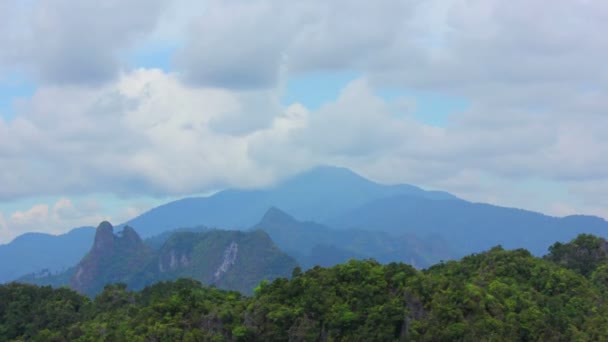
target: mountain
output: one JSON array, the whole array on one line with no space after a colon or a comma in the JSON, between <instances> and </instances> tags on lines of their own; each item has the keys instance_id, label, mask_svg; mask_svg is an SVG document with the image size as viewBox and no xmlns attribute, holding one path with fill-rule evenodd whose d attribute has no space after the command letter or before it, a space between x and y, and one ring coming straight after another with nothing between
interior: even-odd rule
<instances>
[{"instance_id":1,"label":"mountain","mask_svg":"<svg viewBox=\"0 0 608 342\"><path fill-rule=\"evenodd\" d=\"M145 245L137 233L131 227L127 226L115 234L112 224L104 221L97 227L93 245L89 252L76 267L70 280L70 287L81 293L93 295L101 291L105 284L120 282L130 283L132 277L149 263L153 257L152 249Z\"/></svg>"},{"instance_id":2,"label":"mountain","mask_svg":"<svg viewBox=\"0 0 608 342\"><path fill-rule=\"evenodd\" d=\"M0 265L0 283L11 281L25 274L43 271L47 273L57 273L75 265L86 253L89 249L95 233L95 227L82 227L73 229L67 233L59 235L54 235L39 233L27 233L19 236L9 243L0 246L0 260L4 260Z\"/></svg>"},{"instance_id":3,"label":"mountain","mask_svg":"<svg viewBox=\"0 0 608 342\"><path fill-rule=\"evenodd\" d=\"M245 229L255 224L271 206L279 207L301 220L307 220L321 222L376 199L402 194L429 199L452 199L456 197L444 192L426 191L411 185L382 185L366 179L345 168L329 167L318 167L282 182L270 188L261 190L225 190L208 197L189 198L171 202L153 209L125 223L138 229L144 237L152 236L174 228L203 225L211 227Z\"/></svg>"},{"instance_id":4,"label":"mountain","mask_svg":"<svg viewBox=\"0 0 608 342\"><path fill-rule=\"evenodd\" d=\"M337 260L371 255L381 260L403 260L422 267L442 259L456 258L471 253L476 253L500 244L508 248L524 247L540 256L553 241L569 241L581 232L606 237L608 232L608 223L601 218L588 216L573 216L558 218L524 210L467 202L444 192L426 191L411 185L382 185L366 179L344 168L318 167L262 190L226 190L207 197L189 198L168 203L153 209L127 222L146 239L182 227L207 227L244 230L257 225L269 208L277 207L292 215L300 223L319 222L298 228L297 239L286 234L283 238L277 225L272 232L269 225L265 228L280 247L297 257L304 266L318 264L332 264ZM5 246L0 246L0 257L4 260L17 260L14 264L4 263L0 264L0 281L7 281L21 274L36 272L46 268L52 273L77 263L94 239L91 227L90 236L67 243L60 237L45 237L44 243L24 243L15 248L6 246L33 239L26 235ZM155 239L154 249L158 250L169 235ZM334 233L336 229L351 230L350 234ZM284 229L289 228L291 223L283 221ZM20 266L27 261L31 261L31 265Z\"/></svg>"},{"instance_id":5,"label":"mountain","mask_svg":"<svg viewBox=\"0 0 608 342\"><path fill-rule=\"evenodd\" d=\"M382 185L368 180L347 169L327 166L318 167L288 179L270 188L261 190L226 190L207 197L188 198L168 203L153 209L119 226L128 225L135 228L146 239L178 228L199 226L246 229L256 224L270 207L276 206L288 211L299 219L319 221L320 222L373 200L397 194L408 194L425 198L455 198L451 195L443 192L426 191L411 185ZM0 283L15 279L25 274L40 273L56 273L74 265L85 255L93 241L95 230L94 226L74 230L67 234L56 236L45 234L24 234L9 244L0 246L0 260L14 260L14 262L0 264Z\"/></svg>"},{"instance_id":6,"label":"mountain","mask_svg":"<svg viewBox=\"0 0 608 342\"><path fill-rule=\"evenodd\" d=\"M205 230L201 232L178 231L170 235L159 250L155 250L146 245L132 227L127 226L117 233L109 222L102 222L97 229L93 244L87 255L74 267L61 274L34 274L23 277L18 280L40 285L67 286L91 297L103 290L104 286L111 283L125 283L132 289L140 289L153 283L180 278L192 278L205 284L249 294L263 279L270 280L280 277L288 277L297 265L296 261L276 247L268 235L261 230L248 232L237 231Z\"/></svg>"},{"instance_id":7,"label":"mountain","mask_svg":"<svg viewBox=\"0 0 608 342\"><path fill-rule=\"evenodd\" d=\"M274 207L268 210L259 223L255 225L253 229L260 229L265 231L280 248L296 258L304 268L310 268L317 265L324 266L331 266L345 262L350 259L359 259L372 258L384 263L395 262L407 262L419 268L427 267L442 260L452 259L455 255L440 237L432 236L422 239L413 234L406 234L395 236L382 232L358 230L338 230L313 222L305 222L299 221L278 208Z\"/></svg>"},{"instance_id":8,"label":"mountain","mask_svg":"<svg viewBox=\"0 0 608 342\"><path fill-rule=\"evenodd\" d=\"M263 279L270 280L281 277L289 277L293 269L298 266L296 261L277 247L266 233L260 230L248 232L236 231L212 230L200 233L192 232L181 232L173 234L161 248L151 263L135 277L130 287L139 288L159 281L172 280L179 278L190 278L198 280L205 284L216 286L220 288L239 291L250 295L254 289Z\"/></svg>"},{"instance_id":9,"label":"mountain","mask_svg":"<svg viewBox=\"0 0 608 342\"><path fill-rule=\"evenodd\" d=\"M372 201L330 220L331 226L343 229L361 229L387 232L397 236L408 233L419 234L423 232L440 236L450 243L460 256L485 250L500 244L506 248L524 248L537 255L545 254L547 246L556 241L568 241L582 233L593 234L604 237L608 236L608 222L601 218L590 216L570 216L562 218L553 217L534 212L479 203L473 203L462 200L431 200L424 198L400 195Z\"/></svg>"}]
</instances>

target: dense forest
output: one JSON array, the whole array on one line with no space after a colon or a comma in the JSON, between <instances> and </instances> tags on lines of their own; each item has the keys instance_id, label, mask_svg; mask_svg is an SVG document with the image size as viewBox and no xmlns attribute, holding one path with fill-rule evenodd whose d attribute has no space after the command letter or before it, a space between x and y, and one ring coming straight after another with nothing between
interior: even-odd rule
<instances>
[{"instance_id":1,"label":"dense forest","mask_svg":"<svg viewBox=\"0 0 608 342\"><path fill-rule=\"evenodd\" d=\"M499 247L455 261L444 262L422 271L401 263L381 264L373 260L352 261L329 268L316 267L304 272L295 267L291 279L280 278L270 283L262 282L251 297L202 285L196 281L187 279L157 283L138 292L129 291L124 284L108 285L94 300L68 289L13 283L0 286L0 340L55 341L180 341L389 341L393 340L434 341L571 341L608 340L608 243L603 239L588 235L582 235L567 244L555 243L546 257L537 258L524 249L506 250Z\"/></svg>"}]
</instances>

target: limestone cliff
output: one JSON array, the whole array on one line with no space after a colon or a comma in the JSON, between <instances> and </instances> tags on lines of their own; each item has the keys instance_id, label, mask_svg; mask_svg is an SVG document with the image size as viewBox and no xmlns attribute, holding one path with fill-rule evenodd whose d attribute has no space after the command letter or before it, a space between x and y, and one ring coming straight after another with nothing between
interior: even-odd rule
<instances>
[{"instance_id":1,"label":"limestone cliff","mask_svg":"<svg viewBox=\"0 0 608 342\"><path fill-rule=\"evenodd\" d=\"M70 287L84 294L93 295L100 291L107 283L126 282L149 262L153 254L149 247L145 245L139 236L131 227L127 226L121 231L115 233L112 225L108 222L104 221L97 227L93 245L90 251L78 264L70 281Z\"/></svg>"}]
</instances>

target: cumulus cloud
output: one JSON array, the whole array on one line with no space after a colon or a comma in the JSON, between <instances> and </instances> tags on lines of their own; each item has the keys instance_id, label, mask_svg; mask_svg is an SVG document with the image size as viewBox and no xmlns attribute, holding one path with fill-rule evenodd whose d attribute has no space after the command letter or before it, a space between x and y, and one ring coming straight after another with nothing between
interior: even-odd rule
<instances>
[{"instance_id":1,"label":"cumulus cloud","mask_svg":"<svg viewBox=\"0 0 608 342\"><path fill-rule=\"evenodd\" d=\"M47 205L42 204L40 205L36 205L26 211L18 211L13 213L10 218L11 222L13 222L19 225L32 225L43 224L48 217L49 213L49 209Z\"/></svg>"},{"instance_id":2,"label":"cumulus cloud","mask_svg":"<svg viewBox=\"0 0 608 342\"><path fill-rule=\"evenodd\" d=\"M412 37L407 27L419 1L400 1L382 0L373 2L363 1L324 1L288 2L273 0L251 1L224 1L212 0L193 22L183 47L176 56L176 65L187 81L199 86L217 86L235 89L266 88L277 86L282 72L302 72L320 70L360 68L376 59L378 50L389 48L398 38Z\"/></svg>"},{"instance_id":3,"label":"cumulus cloud","mask_svg":"<svg viewBox=\"0 0 608 342\"><path fill-rule=\"evenodd\" d=\"M346 86L335 101L326 104L316 111L312 111L300 106L295 106L288 110L289 115L278 118L276 123L288 129L282 134L277 134L278 126L251 139L250 155L255 159L259 158L268 161L268 154L276 156L272 164L280 164L282 160L287 160L296 154L308 156L317 163L327 163L332 160L367 159L377 157L379 153L387 155L394 153L401 147L433 133L433 128L419 123L412 119L411 114L397 111L402 108L399 101L388 103L375 94L364 79L357 79ZM283 120L290 120L290 124L285 124Z\"/></svg>"},{"instance_id":4,"label":"cumulus cloud","mask_svg":"<svg viewBox=\"0 0 608 342\"><path fill-rule=\"evenodd\" d=\"M85 193L107 189L127 194L148 193L189 193L227 185L248 186L269 180L247 156L247 143L245 139L232 133L216 132L210 127L233 112L247 113L246 105L255 102L274 103L275 98L262 92L254 102L247 93L242 95L219 89L191 89L180 83L176 75L156 70L137 70L124 75L115 82L100 88L85 88L69 86L50 86L39 89L14 120L3 124L6 145L2 145L0 156L3 165L12 165L0 173L4 186L0 192L0 198L9 199L14 197L40 194Z\"/></svg>"},{"instance_id":5,"label":"cumulus cloud","mask_svg":"<svg viewBox=\"0 0 608 342\"><path fill-rule=\"evenodd\" d=\"M202 16L193 22L190 35L184 49L176 57L177 65L184 73L185 79L194 84L205 86L217 86L231 88L253 88L273 86L278 80L280 66L284 49L290 34L289 29L284 30L290 20L289 4L282 5L272 1L209 1L208 7Z\"/></svg>"},{"instance_id":6,"label":"cumulus cloud","mask_svg":"<svg viewBox=\"0 0 608 342\"><path fill-rule=\"evenodd\" d=\"M316 111L311 111L300 105L284 108L279 105L275 94L271 92L242 93L212 88L190 88L181 83L177 75L157 70L140 69L123 75L116 82L100 88L85 88L69 86L50 86L39 89L14 120L4 124L6 144L0 151L0 161L12 167L0 173L0 180L7 185L0 190L0 198L7 199L32 195L83 194L109 189L121 194L187 194L207 191L224 187L249 187L267 184L288 173L290 169L284 167L285 161L294 159L294 171L330 160L345 160L349 158L372 158L382 151L390 151L425 134L425 126L414 122L406 113L399 117L392 106L376 96L364 80L356 80L346 87L338 99ZM261 112L271 107L265 123L258 126L245 122L247 130L237 133L218 127L218 123L236 113ZM69 203L57 203L57 210L69 212Z\"/></svg>"},{"instance_id":7,"label":"cumulus cloud","mask_svg":"<svg viewBox=\"0 0 608 342\"><path fill-rule=\"evenodd\" d=\"M161 194L184 195L227 187L256 187L271 183L277 179L317 164L336 164L350 167L380 181L391 182L410 182L454 192L467 198L501 203L499 194L519 180L536 177L567 183L579 179L606 179L606 166L600 157L608 147L601 128L592 125L604 121L582 115L552 123L550 113L540 112L534 117L524 110L494 110L481 106L474 106L453 118L446 127L432 127L419 122L406 107L405 112L401 100L387 101L377 95L366 79L355 80L346 86L337 99L316 110L311 110L300 104L283 107L277 102L276 94L269 91L235 92L219 88L192 88L181 83L178 75L157 70L140 69L122 75L117 81L100 88L84 88L68 86L44 86L22 107L18 116L10 122L0 122L1 137L0 158L3 165L12 165L0 171L0 181L8 185L0 189L0 198L8 199L43 194L83 194L109 190L120 195L138 194L151 195ZM237 113L263 112L270 107L262 125L244 123L242 132L228 131L217 124ZM53 210L66 216L74 215L69 203L58 202ZM493 187L497 180L506 179L504 187ZM480 185L480 178L494 179Z\"/></svg>"},{"instance_id":8,"label":"cumulus cloud","mask_svg":"<svg viewBox=\"0 0 608 342\"><path fill-rule=\"evenodd\" d=\"M139 0L117 1L104 1L103 5L96 1L49 0L28 2L4 1L0 11L5 9L4 15L8 17L4 24L5 39L0 36L0 43L4 43L0 51L0 61L21 68L43 82L71 84L98 84L109 80L116 76L121 67L121 54L154 29L165 3L164 0L143 1Z\"/></svg>"}]
</instances>

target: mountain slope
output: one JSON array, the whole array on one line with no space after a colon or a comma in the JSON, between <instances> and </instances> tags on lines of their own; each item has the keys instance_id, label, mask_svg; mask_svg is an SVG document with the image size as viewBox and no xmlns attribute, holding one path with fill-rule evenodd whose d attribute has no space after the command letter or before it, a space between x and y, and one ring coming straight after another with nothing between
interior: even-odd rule
<instances>
[{"instance_id":1,"label":"mountain slope","mask_svg":"<svg viewBox=\"0 0 608 342\"><path fill-rule=\"evenodd\" d=\"M282 208L299 219L320 222L373 200L393 195L404 194L423 198L440 199L450 199L455 197L443 192L426 191L410 185L382 185L368 180L347 169L332 167L319 167L282 182L271 188L263 190L226 190L208 197L182 199L157 207L125 223L138 229L144 237L152 236L170 229L202 225L211 227L244 229L253 225L262 217L268 208L275 206Z\"/></svg>"},{"instance_id":2,"label":"mountain slope","mask_svg":"<svg viewBox=\"0 0 608 342\"><path fill-rule=\"evenodd\" d=\"M396 237L383 232L358 230L336 230L314 222L300 222L279 209L274 207L269 209L262 219L254 228L265 230L280 248L296 258L305 269L318 265L329 266L345 262L349 259L353 258L357 259L372 258L384 263L393 262L407 262L419 268L427 267L442 260L454 258L454 254L443 240L437 237L420 238L412 234L404 234Z\"/></svg>"},{"instance_id":3,"label":"mountain slope","mask_svg":"<svg viewBox=\"0 0 608 342\"><path fill-rule=\"evenodd\" d=\"M75 265L89 249L95 233L95 227L83 227L76 228L67 233L60 235L54 235L39 233L26 233L16 238L11 242L0 246L0 260L4 260L0 264L0 283L7 282L16 279L24 274L38 272L45 270L47 272L55 273L66 269Z\"/></svg>"},{"instance_id":4,"label":"mountain slope","mask_svg":"<svg viewBox=\"0 0 608 342\"><path fill-rule=\"evenodd\" d=\"M130 285L134 288L139 288L160 281L181 278L190 278L198 280L205 284L216 286L220 288L239 291L243 293L251 294L254 288L264 279L271 280L281 277L289 277L293 269L297 266L297 262L279 249L265 232L259 230L250 232L213 230L200 233L182 232L173 234L162 247L155 257Z\"/></svg>"},{"instance_id":5,"label":"mountain slope","mask_svg":"<svg viewBox=\"0 0 608 342\"><path fill-rule=\"evenodd\" d=\"M394 196L373 201L331 220L332 226L344 229L362 229L387 232L397 235L407 233L418 234L422 232L436 234L444 238L461 256L490 248L499 244L507 248L525 248L537 255L545 254L547 246L556 241L569 241L581 233L594 234L604 237L608 236L608 222L598 217L586 216L571 216L563 218L553 217L530 211L469 202L461 200L446 200L438 201L408 196Z\"/></svg>"}]
</instances>

